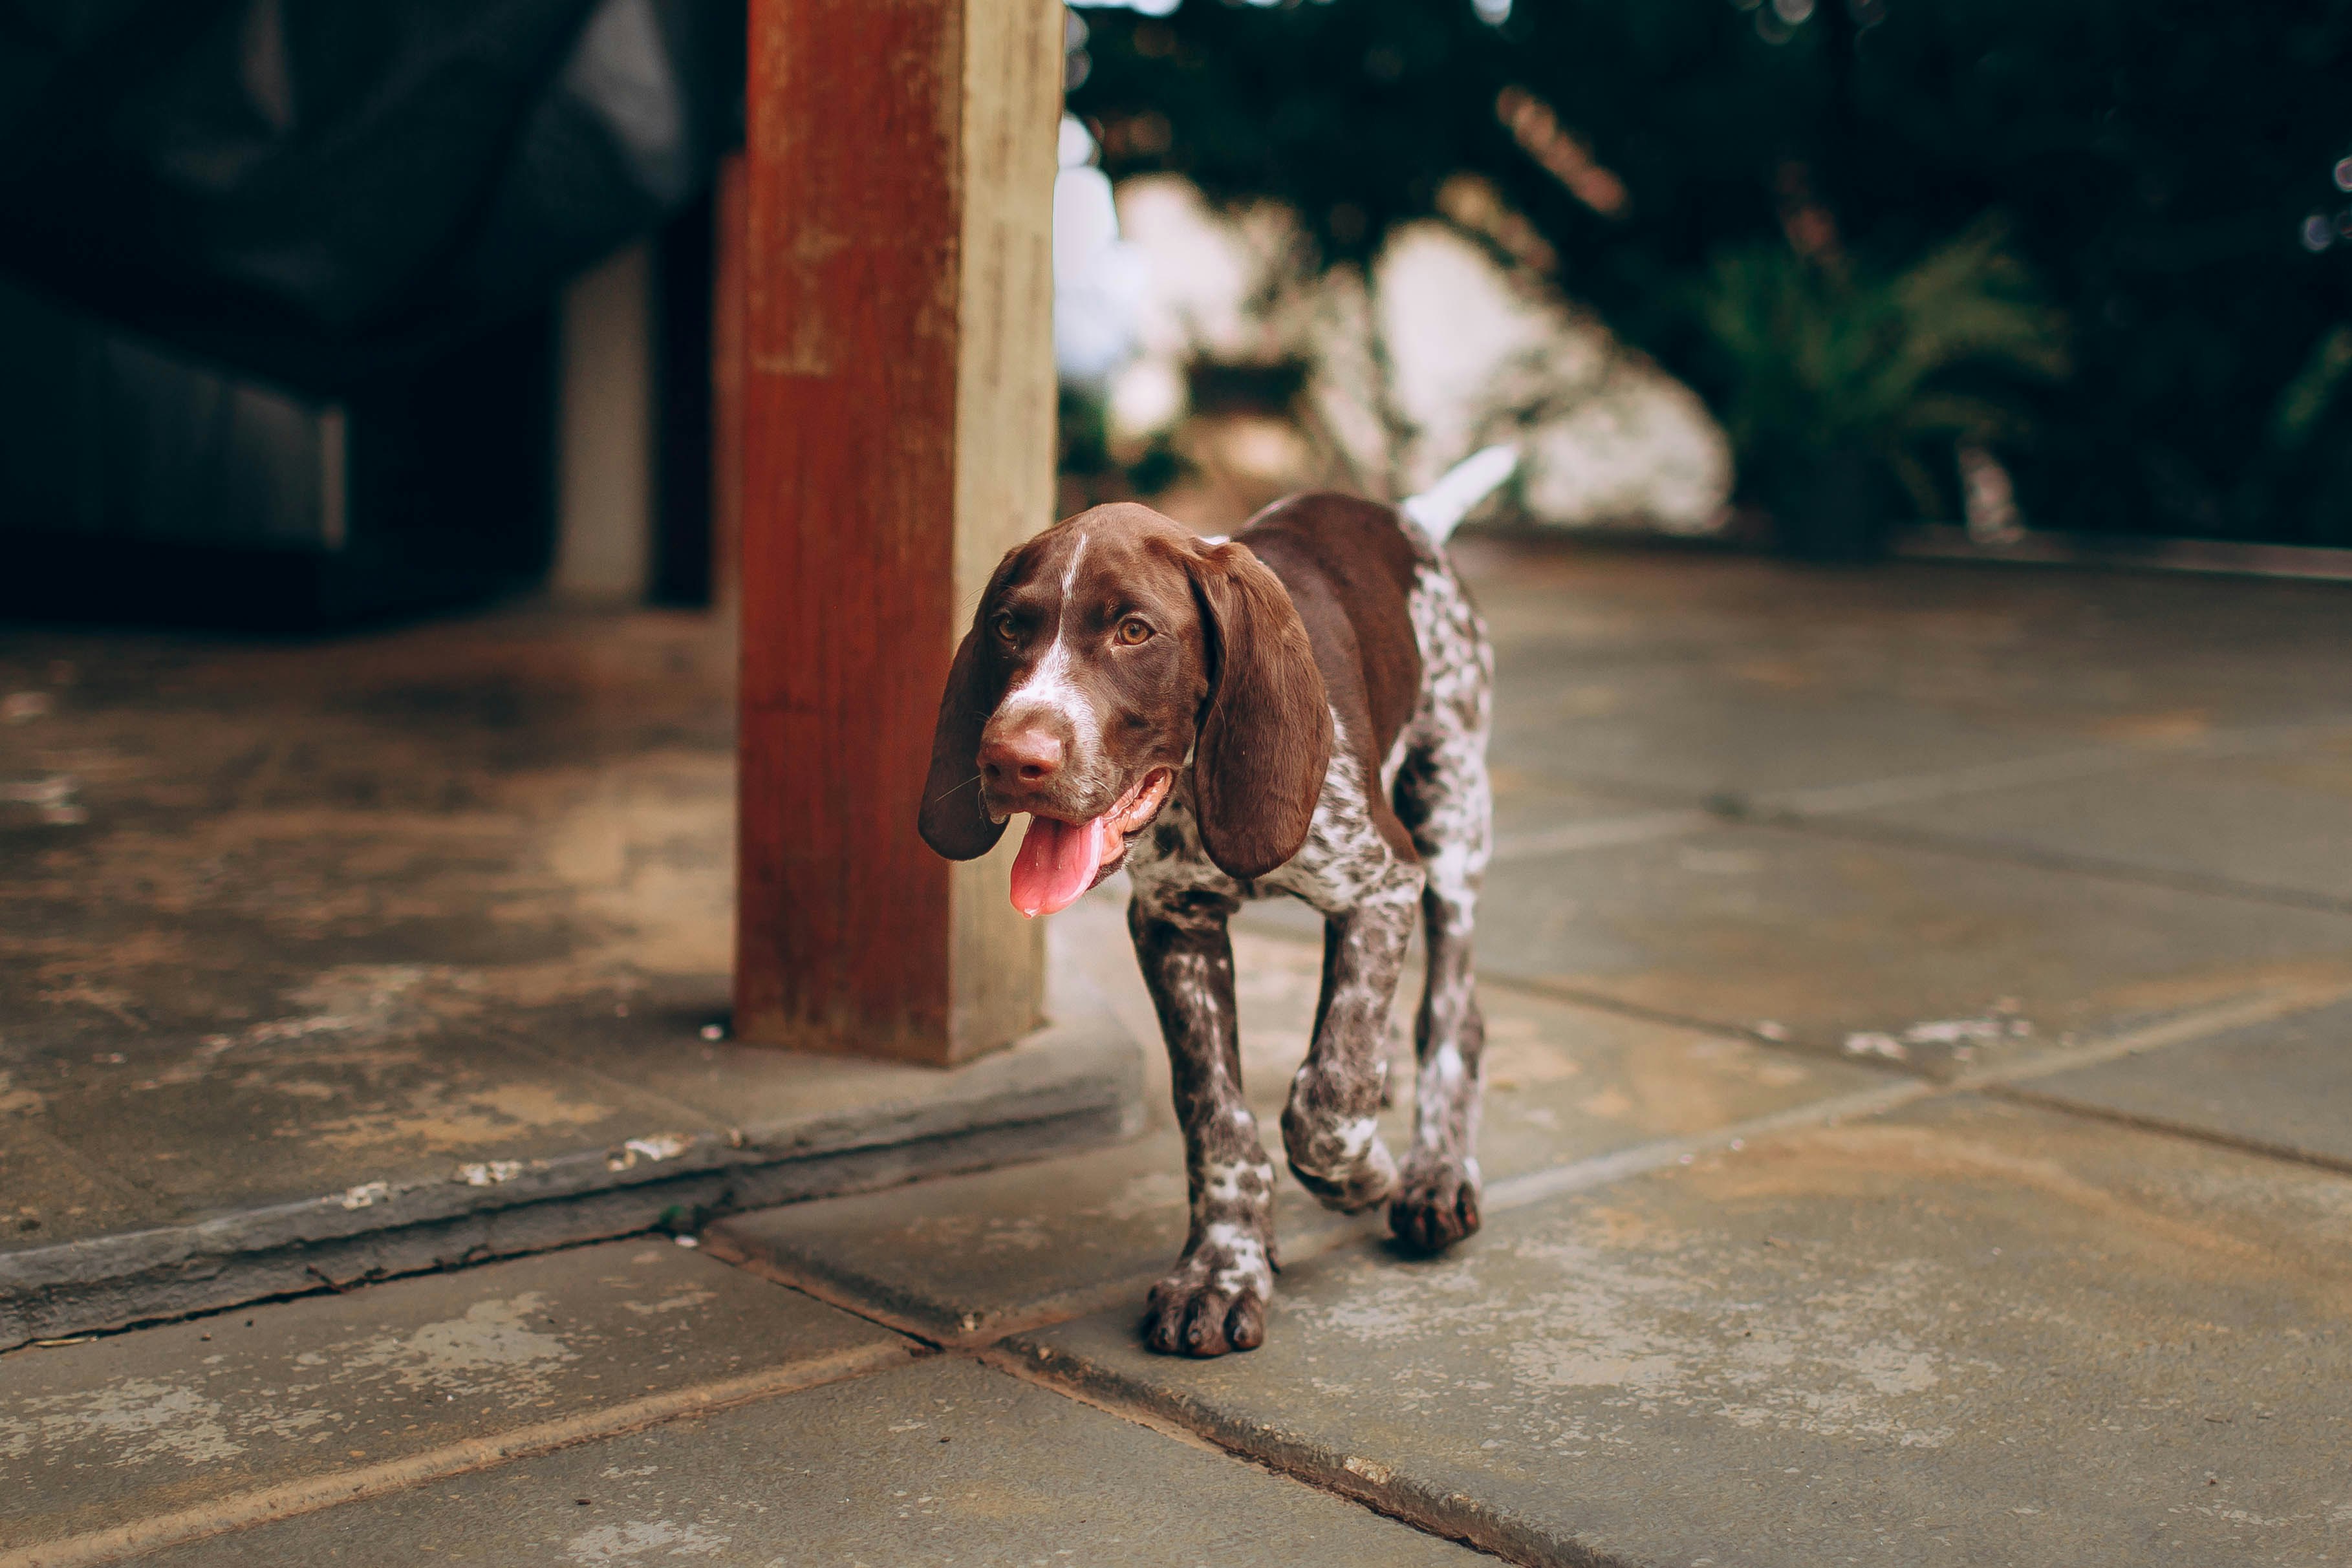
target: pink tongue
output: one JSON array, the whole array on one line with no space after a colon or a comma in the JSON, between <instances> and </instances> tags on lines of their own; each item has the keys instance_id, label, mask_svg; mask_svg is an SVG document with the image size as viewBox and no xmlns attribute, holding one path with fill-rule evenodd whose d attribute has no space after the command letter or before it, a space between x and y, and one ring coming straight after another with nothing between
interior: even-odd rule
<instances>
[{"instance_id":1,"label":"pink tongue","mask_svg":"<svg viewBox=\"0 0 2352 1568\"><path fill-rule=\"evenodd\" d=\"M1011 872L1011 896L1013 906L1029 918L1056 912L1075 902L1092 886L1110 837L1106 817L1100 817L1076 826L1042 816L1034 816Z\"/></svg>"}]
</instances>

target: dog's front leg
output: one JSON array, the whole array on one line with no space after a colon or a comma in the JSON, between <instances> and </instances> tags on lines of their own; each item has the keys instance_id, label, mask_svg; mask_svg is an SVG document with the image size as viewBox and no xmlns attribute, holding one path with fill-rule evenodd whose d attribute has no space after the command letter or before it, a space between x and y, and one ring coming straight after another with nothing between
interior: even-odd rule
<instances>
[{"instance_id":1,"label":"dog's front leg","mask_svg":"<svg viewBox=\"0 0 2352 1568\"><path fill-rule=\"evenodd\" d=\"M1350 910L1328 916L1322 986L1312 1050L1296 1076L1283 1118L1285 1142L1293 1172L1326 1207L1352 1214L1384 1201L1396 1185L1396 1166L1375 1125L1387 1075L1386 1039L1391 1007L1422 883L1418 867L1391 862L1390 875Z\"/></svg>"},{"instance_id":2,"label":"dog's front leg","mask_svg":"<svg viewBox=\"0 0 2352 1568\"><path fill-rule=\"evenodd\" d=\"M1242 1093L1232 955L1226 923L1237 904L1219 893L1188 891L1150 896L1139 892L1129 906L1129 926L1142 972L1158 1011L1171 1059L1174 1103L1185 1136L1191 1212L1188 1241L1178 1266L1152 1288L1143 1327L1147 1343L1163 1353L1212 1356L1256 1347L1264 1339L1265 1309L1273 1291L1273 1169Z\"/></svg>"}]
</instances>

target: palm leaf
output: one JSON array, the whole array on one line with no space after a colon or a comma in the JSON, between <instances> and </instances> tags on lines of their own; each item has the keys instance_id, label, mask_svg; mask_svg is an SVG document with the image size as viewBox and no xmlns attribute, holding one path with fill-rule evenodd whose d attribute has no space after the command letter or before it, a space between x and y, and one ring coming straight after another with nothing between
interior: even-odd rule
<instances>
[{"instance_id":1,"label":"palm leaf","mask_svg":"<svg viewBox=\"0 0 2352 1568\"><path fill-rule=\"evenodd\" d=\"M1757 246L1717 256L1696 299L1696 319L1714 346L1723 423L1742 464L1779 453L1852 446L1877 451L1915 491L1925 475L1906 449L1927 438L1990 441L2021 434L2026 421L2012 402L1980 389L1961 393L1942 384L1953 372L1966 369L1979 382L2061 379L2069 371L2064 319L2039 298L2028 270L2008 251L2005 224L1988 215L1895 273L1863 271L1837 279L1780 245Z\"/></svg>"}]
</instances>

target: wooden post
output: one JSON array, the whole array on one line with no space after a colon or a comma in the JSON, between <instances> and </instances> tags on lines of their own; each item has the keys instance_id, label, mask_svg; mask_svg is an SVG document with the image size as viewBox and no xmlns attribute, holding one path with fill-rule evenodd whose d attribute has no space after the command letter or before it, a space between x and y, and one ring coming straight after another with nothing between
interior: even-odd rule
<instances>
[{"instance_id":1,"label":"wooden post","mask_svg":"<svg viewBox=\"0 0 2352 1568\"><path fill-rule=\"evenodd\" d=\"M748 1040L946 1064L1006 1045L1039 1023L1043 934L1011 909L1005 886L1013 837L986 860L951 867L923 846L914 828L940 685L981 589L1002 551L1051 520L1055 408L1050 234L1063 52L1061 8L1055 0L751 0L746 174L744 455L740 584L742 653L736 1032Z\"/></svg>"}]
</instances>

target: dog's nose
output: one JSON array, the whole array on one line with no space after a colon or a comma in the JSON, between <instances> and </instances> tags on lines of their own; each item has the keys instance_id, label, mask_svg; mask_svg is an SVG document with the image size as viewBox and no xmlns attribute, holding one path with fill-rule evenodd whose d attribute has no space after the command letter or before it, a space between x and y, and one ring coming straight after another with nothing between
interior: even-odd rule
<instances>
[{"instance_id":1,"label":"dog's nose","mask_svg":"<svg viewBox=\"0 0 2352 1568\"><path fill-rule=\"evenodd\" d=\"M1062 768L1066 750L1060 738L1038 728L1022 728L985 739L978 756L983 773L993 782L1017 781L1021 785L1037 785L1048 779Z\"/></svg>"}]
</instances>

